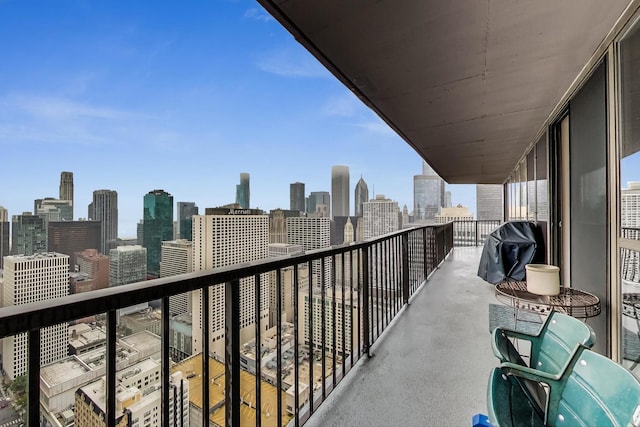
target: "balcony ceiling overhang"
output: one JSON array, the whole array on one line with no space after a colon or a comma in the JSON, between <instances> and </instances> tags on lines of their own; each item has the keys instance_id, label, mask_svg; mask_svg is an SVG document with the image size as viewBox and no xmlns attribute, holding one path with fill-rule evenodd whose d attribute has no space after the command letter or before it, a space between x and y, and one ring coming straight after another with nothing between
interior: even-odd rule
<instances>
[{"instance_id":1,"label":"balcony ceiling overhang","mask_svg":"<svg viewBox=\"0 0 640 427\"><path fill-rule=\"evenodd\" d=\"M503 183L526 149L542 128L546 120L628 6L629 0L363 0L258 0L293 36L424 158L449 183Z\"/></svg>"}]
</instances>

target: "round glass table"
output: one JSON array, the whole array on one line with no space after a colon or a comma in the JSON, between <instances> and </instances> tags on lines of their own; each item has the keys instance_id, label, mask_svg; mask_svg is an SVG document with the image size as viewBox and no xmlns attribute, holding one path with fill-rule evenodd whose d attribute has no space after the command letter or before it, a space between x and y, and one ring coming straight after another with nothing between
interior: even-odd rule
<instances>
[{"instance_id":1,"label":"round glass table","mask_svg":"<svg viewBox=\"0 0 640 427\"><path fill-rule=\"evenodd\" d=\"M599 315L601 311L601 305L598 297L588 292L573 288L561 287L559 295L547 296L535 294L528 292L525 281L505 281L498 283L495 287L495 294L497 299L502 303L513 307L516 313L519 310L525 310L545 315L552 310L568 314L574 317L585 319Z\"/></svg>"}]
</instances>

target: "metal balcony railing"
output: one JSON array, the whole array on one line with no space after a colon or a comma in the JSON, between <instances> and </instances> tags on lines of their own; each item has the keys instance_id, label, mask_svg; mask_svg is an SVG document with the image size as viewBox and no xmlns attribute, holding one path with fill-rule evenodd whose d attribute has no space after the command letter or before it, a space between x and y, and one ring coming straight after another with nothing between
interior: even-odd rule
<instances>
[{"instance_id":1,"label":"metal balcony railing","mask_svg":"<svg viewBox=\"0 0 640 427\"><path fill-rule=\"evenodd\" d=\"M501 225L502 221L498 220L457 220L453 222L454 226L454 246L460 247L465 246L479 246L483 245L487 235L494 231L497 227Z\"/></svg>"},{"instance_id":2,"label":"metal balcony railing","mask_svg":"<svg viewBox=\"0 0 640 427\"><path fill-rule=\"evenodd\" d=\"M419 287L447 256L454 246L454 223L413 228L382 236L366 242L320 250L293 257L269 259L238 265L114 287L45 301L0 309L0 338L27 333L29 350L27 364L28 426L38 426L40 418L40 368L41 332L43 328L106 312L106 425L113 426L121 413L116 413L116 330L117 310L141 303L160 300L162 311L162 332L161 339L162 425L181 425L175 411L170 417L170 392L169 297L191 291L201 291L202 325L210 325L209 296L214 286L223 286L225 295L224 410L226 426L240 426L242 410L255 410L257 427L265 423L261 394L263 383L261 351L256 351L255 370L255 396L249 398L240 391L241 359L241 317L246 318L247 313L241 313L241 279L253 278L255 303L255 343L262 343L260 320L263 287L261 283L266 272L275 279L276 329L277 354L275 384L277 392L277 411L276 425L302 425L361 357L368 354L370 348ZM293 370L294 404L287 408L283 374L283 300L282 273L287 269L293 269ZM202 380L202 391L202 425L208 425L213 405L210 401L209 380ZM202 354L210 355L210 327L202 327ZM300 369L301 349L309 354L308 372L303 375ZM202 357L202 378L211 379L208 357ZM310 278L306 286L300 288L299 271L306 267ZM320 359L320 379L313 362L315 353ZM301 393L301 384L309 382L308 395ZM306 304L298 304L301 292L306 296Z\"/></svg>"}]
</instances>

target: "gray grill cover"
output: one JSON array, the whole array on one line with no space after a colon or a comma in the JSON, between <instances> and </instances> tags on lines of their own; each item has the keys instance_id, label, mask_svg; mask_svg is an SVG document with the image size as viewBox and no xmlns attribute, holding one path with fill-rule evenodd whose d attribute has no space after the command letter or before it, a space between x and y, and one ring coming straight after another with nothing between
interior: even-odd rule
<instances>
[{"instance_id":1,"label":"gray grill cover","mask_svg":"<svg viewBox=\"0 0 640 427\"><path fill-rule=\"evenodd\" d=\"M525 265L531 263L545 263L545 257L544 240L540 228L532 222L524 221L506 222L486 237L477 275L488 282L496 284L508 278L520 281L525 279Z\"/></svg>"}]
</instances>

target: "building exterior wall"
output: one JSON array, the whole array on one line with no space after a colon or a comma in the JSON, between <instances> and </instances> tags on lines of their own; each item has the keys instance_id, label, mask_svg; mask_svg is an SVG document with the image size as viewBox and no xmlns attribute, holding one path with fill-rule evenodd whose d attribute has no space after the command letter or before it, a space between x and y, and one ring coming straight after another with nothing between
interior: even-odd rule
<instances>
[{"instance_id":1,"label":"building exterior wall","mask_svg":"<svg viewBox=\"0 0 640 427\"><path fill-rule=\"evenodd\" d=\"M294 211L305 212L305 184L300 182L290 184L290 210Z\"/></svg>"},{"instance_id":2,"label":"building exterior wall","mask_svg":"<svg viewBox=\"0 0 640 427\"><path fill-rule=\"evenodd\" d=\"M335 216L350 216L350 210L349 199L350 197L349 170L348 166L336 165L338 166L332 166L331 175L331 180L332 184L331 193L332 200L331 219Z\"/></svg>"},{"instance_id":3,"label":"building exterior wall","mask_svg":"<svg viewBox=\"0 0 640 427\"><path fill-rule=\"evenodd\" d=\"M108 254L109 251L108 242L118 238L118 199L116 191L103 189L93 191L93 200L88 209L88 218L96 221L100 221L101 227L101 243L99 249L101 253Z\"/></svg>"},{"instance_id":4,"label":"building exterior wall","mask_svg":"<svg viewBox=\"0 0 640 427\"><path fill-rule=\"evenodd\" d=\"M193 256L194 271L200 271L268 258L269 232L269 219L268 215L242 214L229 214L225 215L194 215ZM224 285L217 285L210 288L210 302L211 306L210 321L211 349L219 355L224 355L224 330L225 296ZM240 280L240 325L246 331L253 331L255 320L255 279L251 277ZM201 292L192 292L193 302L193 351L197 352L202 350L201 339L202 335ZM269 282L267 273L261 276L261 305L260 322L268 322L268 298Z\"/></svg>"},{"instance_id":5,"label":"building exterior wall","mask_svg":"<svg viewBox=\"0 0 640 427\"><path fill-rule=\"evenodd\" d=\"M57 253L46 253L27 256L7 256L5 260L3 283L2 306L6 307L53 299L69 295L69 256ZM27 335L24 333L5 338L2 347L2 355L3 367L10 379L27 373ZM41 353L40 358L41 364L46 364L66 357L68 350L68 336L67 323L41 329Z\"/></svg>"},{"instance_id":6,"label":"building exterior wall","mask_svg":"<svg viewBox=\"0 0 640 427\"><path fill-rule=\"evenodd\" d=\"M88 249L92 249L99 250L101 245L101 223L98 221L63 221L59 222L49 222L47 243L49 252L59 252L70 256L69 271L75 271L76 261L76 253Z\"/></svg>"},{"instance_id":7,"label":"building exterior wall","mask_svg":"<svg viewBox=\"0 0 640 427\"><path fill-rule=\"evenodd\" d=\"M385 199L383 195L378 195L376 199L363 203L363 222L364 227L363 236L365 240L378 236L390 233L399 230L400 226L399 222L400 214L398 203L389 199Z\"/></svg>"},{"instance_id":8,"label":"building exterior wall","mask_svg":"<svg viewBox=\"0 0 640 427\"><path fill-rule=\"evenodd\" d=\"M168 193L163 190L153 190L144 196L143 247L147 248L147 273L158 278L160 269L161 247L162 241L168 241L173 239L173 197Z\"/></svg>"},{"instance_id":9,"label":"building exterior wall","mask_svg":"<svg viewBox=\"0 0 640 427\"><path fill-rule=\"evenodd\" d=\"M109 266L110 286L115 286L142 281L146 280L147 264L147 249L137 245L135 246L127 246L119 247L110 251L110 262Z\"/></svg>"},{"instance_id":10,"label":"building exterior wall","mask_svg":"<svg viewBox=\"0 0 640 427\"><path fill-rule=\"evenodd\" d=\"M175 275L184 274L193 271L193 243L185 239L169 241L162 241L160 269L160 277L167 277ZM191 312L191 297L190 293L184 293L170 297L169 307L171 315L175 315Z\"/></svg>"}]
</instances>

